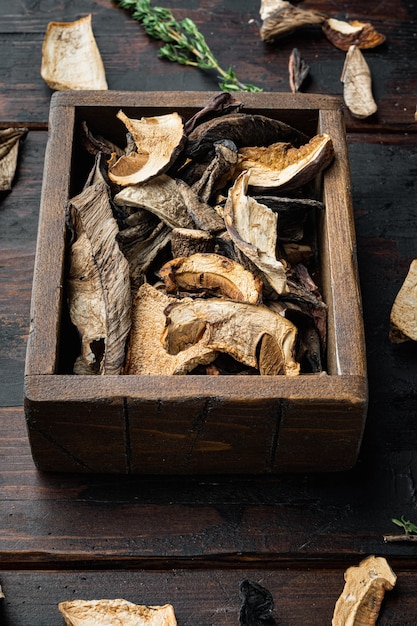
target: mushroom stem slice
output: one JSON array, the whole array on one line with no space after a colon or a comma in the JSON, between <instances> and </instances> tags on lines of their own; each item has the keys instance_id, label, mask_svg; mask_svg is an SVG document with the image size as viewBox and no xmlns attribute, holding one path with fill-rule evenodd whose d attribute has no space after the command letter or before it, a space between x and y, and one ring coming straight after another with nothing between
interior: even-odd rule
<instances>
[{"instance_id":1,"label":"mushroom stem slice","mask_svg":"<svg viewBox=\"0 0 417 626\"><path fill-rule=\"evenodd\" d=\"M165 264L159 271L159 275L164 281L167 292L174 293L181 289L186 291L205 290L234 300L248 302L256 304L260 303L262 296L262 282L244 267L231 259L215 253L197 253L190 256L173 259Z\"/></svg>"},{"instance_id":2,"label":"mushroom stem slice","mask_svg":"<svg viewBox=\"0 0 417 626\"><path fill-rule=\"evenodd\" d=\"M385 558L381 557L370 556L360 562L358 567L349 567L344 574L345 584L343 591L336 603L331 626L375 626L386 590L392 590L396 583L396 576L388 564Z\"/></svg>"},{"instance_id":3,"label":"mushroom stem slice","mask_svg":"<svg viewBox=\"0 0 417 626\"><path fill-rule=\"evenodd\" d=\"M58 608L63 616L67 626L111 626L112 624L120 626L176 626L177 624L173 607L168 604L161 606L147 606L134 604L126 600L120 599L109 600L105 599L101 600L77 600L62 602L58 604Z\"/></svg>"},{"instance_id":4,"label":"mushroom stem slice","mask_svg":"<svg viewBox=\"0 0 417 626\"><path fill-rule=\"evenodd\" d=\"M341 80L344 84L343 95L345 103L352 115L357 118L362 119L369 117L377 111L377 105L373 97L372 90L372 79L370 69L360 49L356 45L351 45L346 54Z\"/></svg>"},{"instance_id":5,"label":"mushroom stem slice","mask_svg":"<svg viewBox=\"0 0 417 626\"><path fill-rule=\"evenodd\" d=\"M169 354L180 354L184 349L188 349L206 335L205 343L207 348L228 354L238 361L260 370L260 373L266 375L285 374L293 376L299 374L300 367L293 357L297 328L288 320L264 306L213 298L208 300L187 298L170 305L166 310L167 321L162 337L162 341Z\"/></svg>"},{"instance_id":6,"label":"mushroom stem slice","mask_svg":"<svg viewBox=\"0 0 417 626\"><path fill-rule=\"evenodd\" d=\"M260 33L262 40L269 43L279 38L289 35L299 28L305 26L320 24L327 18L327 15L317 10L300 8L293 5L289 2L284 0L262 0L260 11L260 15L262 22Z\"/></svg>"}]
</instances>

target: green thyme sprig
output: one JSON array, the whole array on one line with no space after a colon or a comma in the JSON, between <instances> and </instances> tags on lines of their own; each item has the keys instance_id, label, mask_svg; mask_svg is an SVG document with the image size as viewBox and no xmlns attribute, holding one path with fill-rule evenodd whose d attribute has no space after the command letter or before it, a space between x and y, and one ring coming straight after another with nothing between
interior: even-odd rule
<instances>
[{"instance_id":1,"label":"green thyme sprig","mask_svg":"<svg viewBox=\"0 0 417 626\"><path fill-rule=\"evenodd\" d=\"M143 25L146 33L153 38L163 41L165 45L160 48L159 57L185 65L194 66L204 70L217 70L220 89L224 91L235 91L258 92L263 90L251 84L246 84L239 81L235 72L230 68L226 70L222 69L209 47L203 35L198 29L195 23L189 18L185 18L180 21L175 19L170 9L151 5L150 0L114 0L122 8L132 11L132 17Z\"/></svg>"},{"instance_id":2,"label":"green thyme sprig","mask_svg":"<svg viewBox=\"0 0 417 626\"><path fill-rule=\"evenodd\" d=\"M405 535L416 534L417 534L417 526L409 520L405 520L404 516L400 516L402 517L400 519L394 518L393 517L391 521L396 525L402 528L403 528Z\"/></svg>"}]
</instances>

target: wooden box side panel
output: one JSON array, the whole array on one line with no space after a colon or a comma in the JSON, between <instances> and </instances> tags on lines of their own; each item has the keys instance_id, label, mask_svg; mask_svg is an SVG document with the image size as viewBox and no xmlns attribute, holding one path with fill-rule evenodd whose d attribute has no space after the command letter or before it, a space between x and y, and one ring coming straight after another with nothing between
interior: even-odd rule
<instances>
[{"instance_id":1,"label":"wooden box side panel","mask_svg":"<svg viewBox=\"0 0 417 626\"><path fill-rule=\"evenodd\" d=\"M91 403L76 401L55 401L34 402L26 399L25 410L27 429L34 461L38 469L45 471L55 471L89 473L128 473L128 457L126 447L126 431L123 401L119 399L104 401L97 400Z\"/></svg>"},{"instance_id":2,"label":"wooden box side panel","mask_svg":"<svg viewBox=\"0 0 417 626\"><path fill-rule=\"evenodd\" d=\"M257 400L240 402L218 397L211 397L185 401L177 400L154 402L139 401L128 405L132 462L132 474L196 474L249 473L257 474L270 471L279 426L280 400L262 401Z\"/></svg>"},{"instance_id":3,"label":"wooden box side panel","mask_svg":"<svg viewBox=\"0 0 417 626\"><path fill-rule=\"evenodd\" d=\"M366 357L360 288L357 267L355 227L351 199L351 185L349 164L341 111L321 111L319 131L328 134L332 137L335 153L334 163L324 172L323 189L323 199L325 206L325 215L320 225L321 239L321 274L323 282L324 298L328 306L328 334L329 338L328 367L330 374L345 375L343 374L366 376Z\"/></svg>"},{"instance_id":4,"label":"wooden box side panel","mask_svg":"<svg viewBox=\"0 0 417 626\"><path fill-rule=\"evenodd\" d=\"M27 348L25 372L29 375L55 373L57 360L62 304L62 288L65 247L65 208L69 193L73 140L74 112L72 108L60 107L51 109L49 122L50 132L46 151L34 272L31 305L30 329Z\"/></svg>"}]
</instances>

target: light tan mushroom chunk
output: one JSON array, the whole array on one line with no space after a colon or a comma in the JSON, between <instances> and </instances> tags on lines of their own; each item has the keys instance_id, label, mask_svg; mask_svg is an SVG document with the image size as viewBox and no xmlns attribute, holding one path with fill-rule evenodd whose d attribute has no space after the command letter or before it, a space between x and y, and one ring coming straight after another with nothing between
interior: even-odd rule
<instances>
[{"instance_id":1,"label":"light tan mushroom chunk","mask_svg":"<svg viewBox=\"0 0 417 626\"><path fill-rule=\"evenodd\" d=\"M332 622L332 626L375 626L385 591L393 589L396 583L396 576L388 564L385 558L381 557L370 556L360 562L359 566L351 567L347 569L344 575L345 581L344 589L335 606Z\"/></svg>"},{"instance_id":2,"label":"light tan mushroom chunk","mask_svg":"<svg viewBox=\"0 0 417 626\"><path fill-rule=\"evenodd\" d=\"M195 345L177 355L168 354L163 345L161 339L165 327L166 319L164 312L167 306L178 300L168 296L145 282L138 290L133 302L132 319L132 325L127 354L125 370L125 374L142 375L181 375L186 374L192 370L198 365L205 365L211 363L217 357L217 352L207 346L208 333Z\"/></svg>"},{"instance_id":3,"label":"light tan mushroom chunk","mask_svg":"<svg viewBox=\"0 0 417 626\"><path fill-rule=\"evenodd\" d=\"M244 171L236 180L229 193L224 212L225 223L229 234L236 246L254 265L260 269L270 286L279 294L285 293L287 289L285 268L282 262L276 259L277 223L278 216L270 209L246 194L250 174Z\"/></svg>"},{"instance_id":4,"label":"light tan mushroom chunk","mask_svg":"<svg viewBox=\"0 0 417 626\"><path fill-rule=\"evenodd\" d=\"M409 270L402 286L396 297L391 310L390 319L390 331L389 335L390 339L393 343L400 343L410 340L417 341L417 258L411 262Z\"/></svg>"},{"instance_id":5,"label":"light tan mushroom chunk","mask_svg":"<svg viewBox=\"0 0 417 626\"><path fill-rule=\"evenodd\" d=\"M344 84L343 97L346 105L353 116L362 119L369 117L377 111L377 105L373 97L372 90L372 79L370 69L360 49L356 45L351 45L346 54L341 80Z\"/></svg>"},{"instance_id":6,"label":"light tan mushroom chunk","mask_svg":"<svg viewBox=\"0 0 417 626\"><path fill-rule=\"evenodd\" d=\"M177 623L173 607L168 604L161 606L151 606L137 605L123 599L114 599L112 600L105 599L101 600L75 600L58 603L59 610L63 616L67 626L116 626L160 626L176 626Z\"/></svg>"},{"instance_id":7,"label":"light tan mushroom chunk","mask_svg":"<svg viewBox=\"0 0 417 626\"><path fill-rule=\"evenodd\" d=\"M56 90L107 90L104 66L93 33L91 23L91 13L79 20L67 23L59 22L52 22L48 24L42 48L42 56L41 75L50 88Z\"/></svg>"},{"instance_id":8,"label":"light tan mushroom chunk","mask_svg":"<svg viewBox=\"0 0 417 626\"><path fill-rule=\"evenodd\" d=\"M182 196L175 181L166 174L162 174L155 178L140 184L127 186L118 193L114 198L114 202L120 206L128 206L136 208L145 208L154 214L172 228L193 228L194 223L188 212Z\"/></svg>"},{"instance_id":9,"label":"light tan mushroom chunk","mask_svg":"<svg viewBox=\"0 0 417 626\"><path fill-rule=\"evenodd\" d=\"M164 282L168 293L174 293L180 290L190 291L199 290L207 290L217 295L226 297L234 300L250 302L256 304L260 303L262 296L262 282L240 264L224 256L213 253L197 253L190 256L177 258L169 261L159 270L158 274Z\"/></svg>"},{"instance_id":10,"label":"light tan mushroom chunk","mask_svg":"<svg viewBox=\"0 0 417 626\"><path fill-rule=\"evenodd\" d=\"M130 118L121 111L116 115L125 125L132 136L138 151L130 153L121 157L109 167L109 179L120 185L131 185L146 181L166 171L176 158L181 150L186 140L182 118L176 112L159 116L136 119Z\"/></svg>"},{"instance_id":11,"label":"light tan mushroom chunk","mask_svg":"<svg viewBox=\"0 0 417 626\"><path fill-rule=\"evenodd\" d=\"M186 298L173 304L166 309L167 323L162 337L163 343L170 354L181 354L181 351L188 349L204 335L207 347L230 355L238 361L252 367L260 369L260 374L271 375L282 373L292 376L299 374L299 365L294 359L293 354L297 331L296 327L286 319L264 306L213 298L209 299L194 299ZM258 360L257 354L260 341L262 357ZM263 340L265 335L271 336L268 341Z\"/></svg>"},{"instance_id":12,"label":"light tan mushroom chunk","mask_svg":"<svg viewBox=\"0 0 417 626\"><path fill-rule=\"evenodd\" d=\"M239 150L238 172L249 170L248 184L251 186L268 188L275 187L288 190L298 188L310 181L328 166L334 158L334 153L332 141L329 135L323 134L314 137L306 144L296 149L288 143L276 143L266 147L246 147Z\"/></svg>"}]
</instances>

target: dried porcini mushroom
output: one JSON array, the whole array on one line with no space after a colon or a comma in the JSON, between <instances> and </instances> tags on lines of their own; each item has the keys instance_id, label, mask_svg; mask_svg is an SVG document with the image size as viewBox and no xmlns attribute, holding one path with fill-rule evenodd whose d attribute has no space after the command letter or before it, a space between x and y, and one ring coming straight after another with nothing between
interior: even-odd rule
<instances>
[{"instance_id":1,"label":"dried porcini mushroom","mask_svg":"<svg viewBox=\"0 0 417 626\"><path fill-rule=\"evenodd\" d=\"M212 362L217 357L217 352L207 345L208 333L195 344L175 355L169 354L162 345L161 338L164 331L166 320L164 312L168 306L177 300L148 284L144 283L138 290L133 302L132 313L132 327L130 335L126 360L125 374L142 375L185 375L201 364L206 365Z\"/></svg>"},{"instance_id":2,"label":"dried porcini mushroom","mask_svg":"<svg viewBox=\"0 0 417 626\"><path fill-rule=\"evenodd\" d=\"M20 142L26 137L28 130L27 128L8 128L0 131L0 191L7 191L11 190L16 169Z\"/></svg>"},{"instance_id":3,"label":"dried porcini mushroom","mask_svg":"<svg viewBox=\"0 0 417 626\"><path fill-rule=\"evenodd\" d=\"M333 18L329 18L323 22L322 27L324 33L331 43L336 47L342 50L347 51L351 45L355 45L361 49L373 48L383 43L386 39L384 35L380 33L369 23L364 23L356 20L348 22Z\"/></svg>"},{"instance_id":4,"label":"dried porcini mushroom","mask_svg":"<svg viewBox=\"0 0 417 626\"><path fill-rule=\"evenodd\" d=\"M362 119L369 117L377 111L377 105L373 97L372 90L372 79L369 67L360 49L356 45L351 45L347 52L342 73L341 80L344 84L343 97L346 105L353 116Z\"/></svg>"},{"instance_id":5,"label":"dried porcini mushroom","mask_svg":"<svg viewBox=\"0 0 417 626\"><path fill-rule=\"evenodd\" d=\"M106 183L99 182L86 188L77 196L70 200L68 209L69 217L76 238L70 249L70 266L67 280L69 307L71 319L81 335L81 353L74 366L74 373L83 374L120 374L124 363L126 339L130 329L130 293L129 266L116 241L118 230L117 224L112 214Z\"/></svg>"},{"instance_id":6,"label":"dried porcini mushroom","mask_svg":"<svg viewBox=\"0 0 417 626\"><path fill-rule=\"evenodd\" d=\"M272 188L280 188L280 190L291 190L301 187L309 182L329 165L334 157L333 142L328 134L315 135L310 141L299 148L294 148L291 144L278 142L265 147L261 146L239 148L238 171L248 171L248 183L251 187Z\"/></svg>"},{"instance_id":7,"label":"dried porcini mushroom","mask_svg":"<svg viewBox=\"0 0 417 626\"><path fill-rule=\"evenodd\" d=\"M307 9L295 6L289 2L284 0L262 0L260 11L260 15L262 22L260 33L262 40L269 43L279 38L289 35L301 27L320 24L327 18L326 14L314 9Z\"/></svg>"},{"instance_id":8,"label":"dried porcini mushroom","mask_svg":"<svg viewBox=\"0 0 417 626\"><path fill-rule=\"evenodd\" d=\"M165 174L162 174L156 178L137 185L130 185L121 190L114 198L114 202L120 206L127 206L135 208L144 208L151 212L172 228L192 228L194 223L188 212L182 196L174 179Z\"/></svg>"},{"instance_id":9,"label":"dried porcini mushroom","mask_svg":"<svg viewBox=\"0 0 417 626\"><path fill-rule=\"evenodd\" d=\"M237 262L218 254L203 253L180 258L176 258L164 264L158 273L160 277L164 282L167 293L175 293L179 291L199 291L203 290L218 296L223 296L235 300L257 304L261 302L262 296L262 282Z\"/></svg>"},{"instance_id":10,"label":"dried porcini mushroom","mask_svg":"<svg viewBox=\"0 0 417 626\"><path fill-rule=\"evenodd\" d=\"M239 613L239 626L276 626L276 622L272 615L274 608L274 602L270 591L255 581L244 579L239 586L239 595L242 602Z\"/></svg>"},{"instance_id":11,"label":"dried porcini mushroom","mask_svg":"<svg viewBox=\"0 0 417 626\"><path fill-rule=\"evenodd\" d=\"M166 310L167 319L165 328L161 339L169 354L178 355L183 351L201 343L208 349L228 354L241 363L259 369L261 375L274 375L283 374L294 376L299 374L300 366L294 359L294 349L297 333L296 327L286 319L264 306L216 298L202 299L185 298L171 304ZM267 335L267 341L263 340Z\"/></svg>"},{"instance_id":12,"label":"dried porcini mushroom","mask_svg":"<svg viewBox=\"0 0 417 626\"><path fill-rule=\"evenodd\" d=\"M267 282L278 295L287 292L285 267L281 261L276 259L277 222L277 215L266 206L259 203L253 198L247 195L248 182L250 174L244 171L236 180L233 186L229 191L228 198L224 210L224 217L227 230L236 247L262 272Z\"/></svg>"},{"instance_id":13,"label":"dried porcini mushroom","mask_svg":"<svg viewBox=\"0 0 417 626\"><path fill-rule=\"evenodd\" d=\"M48 24L42 48L42 55L41 76L52 90L108 90L104 67L93 33L91 23L91 13L79 20L67 23L59 22L52 22Z\"/></svg>"},{"instance_id":14,"label":"dried porcini mushroom","mask_svg":"<svg viewBox=\"0 0 417 626\"><path fill-rule=\"evenodd\" d=\"M123 122L131 134L138 150L122 156L113 164L109 168L109 179L122 186L135 184L149 180L165 172L177 157L181 151L185 142L184 126L182 118L176 112L164 115L152 117L144 117L140 119L129 118L120 110L116 116Z\"/></svg>"},{"instance_id":15,"label":"dried porcini mushroom","mask_svg":"<svg viewBox=\"0 0 417 626\"><path fill-rule=\"evenodd\" d=\"M388 564L385 558L381 557L370 556L360 562L358 566L348 568L344 574L345 584L343 591L336 603L331 626L375 626L386 590L392 590L396 583L396 576Z\"/></svg>"},{"instance_id":16,"label":"dried porcini mushroom","mask_svg":"<svg viewBox=\"0 0 417 626\"><path fill-rule=\"evenodd\" d=\"M310 69L309 65L305 62L297 48L294 48L291 53L289 60L288 70L289 72L289 83L291 92L294 93L298 92L302 85L308 74Z\"/></svg>"},{"instance_id":17,"label":"dried porcini mushroom","mask_svg":"<svg viewBox=\"0 0 417 626\"><path fill-rule=\"evenodd\" d=\"M112 624L117 624L117 626L176 626L177 624L173 607L168 604L161 606L153 606L137 605L123 599L114 599L112 600L105 599L101 600L75 600L58 603L58 608L63 616L67 626L109 626Z\"/></svg>"},{"instance_id":18,"label":"dried porcini mushroom","mask_svg":"<svg viewBox=\"0 0 417 626\"><path fill-rule=\"evenodd\" d=\"M412 261L406 277L396 297L391 310L389 337L393 343L400 343L411 340L417 341L417 259Z\"/></svg>"}]
</instances>

